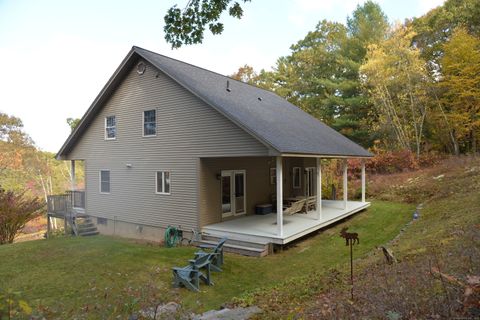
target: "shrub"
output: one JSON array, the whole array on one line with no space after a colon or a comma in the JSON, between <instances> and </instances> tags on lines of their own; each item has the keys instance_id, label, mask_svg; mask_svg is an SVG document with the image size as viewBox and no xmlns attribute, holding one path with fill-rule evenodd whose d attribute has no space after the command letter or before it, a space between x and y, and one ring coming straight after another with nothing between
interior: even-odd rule
<instances>
[{"instance_id":1,"label":"shrub","mask_svg":"<svg viewBox=\"0 0 480 320\"><path fill-rule=\"evenodd\" d=\"M29 221L40 215L45 205L39 198L28 198L25 196L25 192L18 193L11 191L6 191L0 187L0 245L13 242L15 236L25 225Z\"/></svg>"},{"instance_id":2,"label":"shrub","mask_svg":"<svg viewBox=\"0 0 480 320\"><path fill-rule=\"evenodd\" d=\"M366 161L366 171L370 174L389 174L407 171L412 171L420 168L433 166L441 161L444 157L437 153L426 153L422 154L417 159L416 154L409 150L389 151L375 150L376 153L374 157ZM349 178L359 178L361 174L361 159L349 159L348 161L349 169Z\"/></svg>"}]
</instances>

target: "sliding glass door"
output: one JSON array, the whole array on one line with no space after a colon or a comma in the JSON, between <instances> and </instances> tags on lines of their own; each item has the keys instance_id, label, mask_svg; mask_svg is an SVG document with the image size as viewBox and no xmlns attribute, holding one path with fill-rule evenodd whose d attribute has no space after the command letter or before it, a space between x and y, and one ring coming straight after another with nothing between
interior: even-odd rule
<instances>
[{"instance_id":1,"label":"sliding glass door","mask_svg":"<svg viewBox=\"0 0 480 320\"><path fill-rule=\"evenodd\" d=\"M222 213L222 217L228 217L234 215L241 215L246 213L246 174L245 170L225 170L221 172L221 195Z\"/></svg>"}]
</instances>

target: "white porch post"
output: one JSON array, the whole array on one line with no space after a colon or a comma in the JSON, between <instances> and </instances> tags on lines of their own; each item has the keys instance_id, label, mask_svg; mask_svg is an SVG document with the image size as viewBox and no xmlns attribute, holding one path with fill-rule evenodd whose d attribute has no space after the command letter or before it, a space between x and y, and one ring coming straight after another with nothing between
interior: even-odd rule
<instances>
[{"instance_id":1,"label":"white porch post","mask_svg":"<svg viewBox=\"0 0 480 320\"><path fill-rule=\"evenodd\" d=\"M347 160L345 159L343 163L343 195L344 207L345 211L347 209L348 193L348 171L347 173L348 169Z\"/></svg>"},{"instance_id":2,"label":"white porch post","mask_svg":"<svg viewBox=\"0 0 480 320\"><path fill-rule=\"evenodd\" d=\"M281 156L277 156L276 159L276 193L277 205L276 203L277 211L277 235L283 238L283 164L282 162L283 160Z\"/></svg>"},{"instance_id":3,"label":"white porch post","mask_svg":"<svg viewBox=\"0 0 480 320\"><path fill-rule=\"evenodd\" d=\"M317 189L316 202L317 216L317 220L321 220L322 218L322 185L321 162L321 158L316 158L316 180Z\"/></svg>"},{"instance_id":4,"label":"white porch post","mask_svg":"<svg viewBox=\"0 0 480 320\"><path fill-rule=\"evenodd\" d=\"M70 169L71 181L71 189L73 192L76 188L76 182L75 165L75 160L71 160L70 163L71 171Z\"/></svg>"},{"instance_id":5,"label":"white porch post","mask_svg":"<svg viewBox=\"0 0 480 320\"><path fill-rule=\"evenodd\" d=\"M365 160L362 160L361 175L361 190L362 202L365 202L366 184L365 169Z\"/></svg>"}]
</instances>

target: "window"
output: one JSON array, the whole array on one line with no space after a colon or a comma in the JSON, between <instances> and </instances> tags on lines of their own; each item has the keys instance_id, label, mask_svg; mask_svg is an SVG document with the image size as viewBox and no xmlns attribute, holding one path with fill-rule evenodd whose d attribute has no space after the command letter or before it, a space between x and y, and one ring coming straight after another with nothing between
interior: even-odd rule
<instances>
[{"instance_id":1,"label":"window","mask_svg":"<svg viewBox=\"0 0 480 320\"><path fill-rule=\"evenodd\" d=\"M101 170L100 173L100 192L103 193L110 193L110 171L108 170Z\"/></svg>"},{"instance_id":2,"label":"window","mask_svg":"<svg viewBox=\"0 0 480 320\"><path fill-rule=\"evenodd\" d=\"M168 171L157 171L156 174L156 193L159 194L170 194L170 172Z\"/></svg>"},{"instance_id":3,"label":"window","mask_svg":"<svg viewBox=\"0 0 480 320\"><path fill-rule=\"evenodd\" d=\"M301 188L301 168L299 167L293 167L293 180L292 178L293 184L293 188L297 189Z\"/></svg>"},{"instance_id":4,"label":"window","mask_svg":"<svg viewBox=\"0 0 480 320\"><path fill-rule=\"evenodd\" d=\"M272 184L272 185L276 184L276 168L270 168L270 184Z\"/></svg>"},{"instance_id":5,"label":"window","mask_svg":"<svg viewBox=\"0 0 480 320\"><path fill-rule=\"evenodd\" d=\"M114 116L109 116L105 118L105 139L108 140L112 140L116 138L116 117Z\"/></svg>"},{"instance_id":6,"label":"window","mask_svg":"<svg viewBox=\"0 0 480 320\"><path fill-rule=\"evenodd\" d=\"M143 112L143 136L155 136L156 134L156 110L149 110Z\"/></svg>"}]
</instances>

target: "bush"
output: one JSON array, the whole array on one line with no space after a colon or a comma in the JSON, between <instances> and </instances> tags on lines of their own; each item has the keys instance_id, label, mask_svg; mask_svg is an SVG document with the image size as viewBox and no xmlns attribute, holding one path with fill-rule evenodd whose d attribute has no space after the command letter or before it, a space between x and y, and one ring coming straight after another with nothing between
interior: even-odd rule
<instances>
[{"instance_id":1,"label":"bush","mask_svg":"<svg viewBox=\"0 0 480 320\"><path fill-rule=\"evenodd\" d=\"M0 245L13 242L15 236L25 225L29 221L40 215L45 205L39 198L29 198L25 197L25 192L18 193L11 191L6 191L0 187Z\"/></svg>"},{"instance_id":2,"label":"bush","mask_svg":"<svg viewBox=\"0 0 480 320\"><path fill-rule=\"evenodd\" d=\"M366 167L366 171L370 174L389 174L407 171L412 171L420 168L433 166L441 161L445 157L436 153L428 153L422 154L417 159L416 154L409 150L390 151L374 150L377 152L373 158L367 160L365 165ZM361 159L350 159L348 161L350 178L359 178L361 174Z\"/></svg>"}]
</instances>

